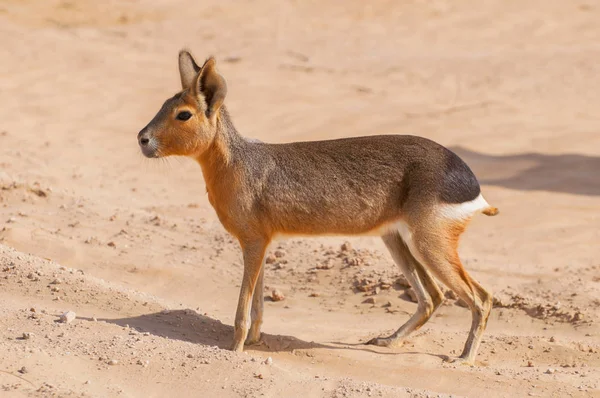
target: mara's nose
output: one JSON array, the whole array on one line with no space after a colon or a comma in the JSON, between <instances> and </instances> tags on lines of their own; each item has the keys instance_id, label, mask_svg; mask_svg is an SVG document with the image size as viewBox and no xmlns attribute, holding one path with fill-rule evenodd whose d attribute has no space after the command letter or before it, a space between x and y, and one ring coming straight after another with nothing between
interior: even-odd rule
<instances>
[{"instance_id":1,"label":"mara's nose","mask_svg":"<svg viewBox=\"0 0 600 398\"><path fill-rule=\"evenodd\" d=\"M146 132L146 128L143 128L138 134L138 141L140 146L144 146L148 145L149 141L150 141L148 137Z\"/></svg>"}]
</instances>

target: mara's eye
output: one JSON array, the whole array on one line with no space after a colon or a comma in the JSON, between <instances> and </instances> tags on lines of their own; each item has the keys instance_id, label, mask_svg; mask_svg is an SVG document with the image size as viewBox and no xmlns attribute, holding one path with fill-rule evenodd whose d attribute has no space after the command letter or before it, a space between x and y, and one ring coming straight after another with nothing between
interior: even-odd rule
<instances>
[{"instance_id":1,"label":"mara's eye","mask_svg":"<svg viewBox=\"0 0 600 398\"><path fill-rule=\"evenodd\" d=\"M186 111L181 111L183 112L179 112L176 117L179 120L186 121L191 118L192 114L190 112Z\"/></svg>"}]
</instances>

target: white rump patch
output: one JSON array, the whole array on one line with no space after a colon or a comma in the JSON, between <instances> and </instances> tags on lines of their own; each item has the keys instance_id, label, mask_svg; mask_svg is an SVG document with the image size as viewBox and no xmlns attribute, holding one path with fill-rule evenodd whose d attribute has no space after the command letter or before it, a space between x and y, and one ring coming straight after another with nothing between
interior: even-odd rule
<instances>
[{"instance_id":1,"label":"white rump patch","mask_svg":"<svg viewBox=\"0 0 600 398\"><path fill-rule=\"evenodd\" d=\"M472 216L476 213L480 212L489 207L490 207L489 203L485 200L481 193L478 197L471 201L465 202L458 204L442 204L436 208L436 212L446 218L459 220L468 218Z\"/></svg>"}]
</instances>

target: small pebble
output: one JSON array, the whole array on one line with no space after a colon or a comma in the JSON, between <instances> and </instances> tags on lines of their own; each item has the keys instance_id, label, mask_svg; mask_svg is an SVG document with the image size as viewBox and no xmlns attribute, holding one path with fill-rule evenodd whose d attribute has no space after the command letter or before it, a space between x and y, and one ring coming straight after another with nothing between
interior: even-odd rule
<instances>
[{"instance_id":1,"label":"small pebble","mask_svg":"<svg viewBox=\"0 0 600 398\"><path fill-rule=\"evenodd\" d=\"M72 311L67 311L60 316L60 322L63 323L70 323L74 320L76 319L76 313Z\"/></svg>"},{"instance_id":2,"label":"small pebble","mask_svg":"<svg viewBox=\"0 0 600 398\"><path fill-rule=\"evenodd\" d=\"M277 258L281 258L285 256L286 255L285 251L281 250L277 250L274 252L274 256Z\"/></svg>"},{"instance_id":3,"label":"small pebble","mask_svg":"<svg viewBox=\"0 0 600 398\"><path fill-rule=\"evenodd\" d=\"M333 268L334 267L334 263L330 259L320 264L316 265L316 267L314 268L321 270L328 270Z\"/></svg>"},{"instance_id":4,"label":"small pebble","mask_svg":"<svg viewBox=\"0 0 600 398\"><path fill-rule=\"evenodd\" d=\"M24 366L18 370L19 373L24 374L28 373L28 369Z\"/></svg>"},{"instance_id":5,"label":"small pebble","mask_svg":"<svg viewBox=\"0 0 600 398\"><path fill-rule=\"evenodd\" d=\"M277 289L273 289L271 297L274 302L276 302L281 301L285 299L285 297L283 293Z\"/></svg>"},{"instance_id":6,"label":"small pebble","mask_svg":"<svg viewBox=\"0 0 600 398\"><path fill-rule=\"evenodd\" d=\"M108 361L108 365L112 365L113 366L118 364L119 362L119 361L115 359L112 359Z\"/></svg>"},{"instance_id":7,"label":"small pebble","mask_svg":"<svg viewBox=\"0 0 600 398\"><path fill-rule=\"evenodd\" d=\"M365 304L375 304L376 302L376 298L374 297L369 297L362 302Z\"/></svg>"},{"instance_id":8,"label":"small pebble","mask_svg":"<svg viewBox=\"0 0 600 398\"><path fill-rule=\"evenodd\" d=\"M395 284L396 284L403 288L407 288L411 287L409 283L404 275L399 275L395 282Z\"/></svg>"},{"instance_id":9,"label":"small pebble","mask_svg":"<svg viewBox=\"0 0 600 398\"><path fill-rule=\"evenodd\" d=\"M272 365L273 361L271 357L268 357L265 361L264 363L267 365Z\"/></svg>"}]
</instances>

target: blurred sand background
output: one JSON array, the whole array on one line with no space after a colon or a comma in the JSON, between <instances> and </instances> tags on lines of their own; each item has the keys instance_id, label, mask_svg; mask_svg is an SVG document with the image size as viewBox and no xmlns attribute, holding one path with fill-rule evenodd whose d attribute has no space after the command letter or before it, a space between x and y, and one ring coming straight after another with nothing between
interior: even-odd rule
<instances>
[{"instance_id":1,"label":"blurred sand background","mask_svg":"<svg viewBox=\"0 0 600 398\"><path fill-rule=\"evenodd\" d=\"M600 396L600 6L592 1L472 1L228 1L136 0L99 2L66 0L0 0L0 396L193 397L534 396ZM436 140L460 154L479 176L487 200L502 211L498 218L477 217L462 240L461 254L469 272L498 297L474 368L443 363L444 355L457 355L464 346L471 314L449 298L427 325L395 350L358 344L396 328L417 308L381 242L375 238L325 238L288 240L275 247L285 255L266 269L267 294L278 288L287 299L265 303L264 344L239 355L224 350L229 344L242 269L240 249L221 227L207 199L199 166L187 159L149 160L140 155L135 136L167 98L179 90L177 51L188 46L199 60L214 54L230 89L226 102L240 133L272 143L378 134L416 134ZM79 315L70 325L54 322L67 309ZM348 239L353 249L344 253L339 246Z\"/></svg>"}]
</instances>

